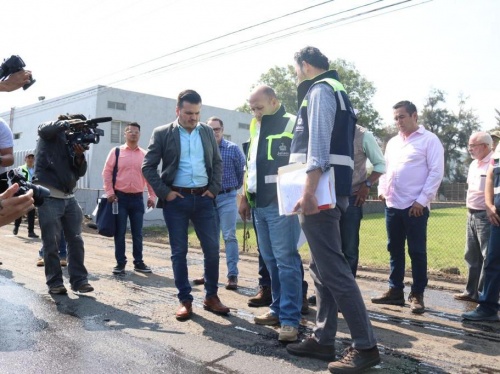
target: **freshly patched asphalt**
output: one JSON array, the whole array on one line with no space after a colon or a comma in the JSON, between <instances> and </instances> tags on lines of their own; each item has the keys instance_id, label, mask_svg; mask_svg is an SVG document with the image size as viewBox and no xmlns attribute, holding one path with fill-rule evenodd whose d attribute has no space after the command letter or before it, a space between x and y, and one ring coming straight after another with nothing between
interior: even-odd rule
<instances>
[{"instance_id":1,"label":"freshly patched asphalt","mask_svg":"<svg viewBox=\"0 0 500 374\"><path fill-rule=\"evenodd\" d=\"M225 258L222 252L220 264L219 295L223 303L231 308L230 316L217 316L203 309L204 286L192 286L194 314L191 320L179 323L174 316L178 303L168 244L145 243L144 260L153 270L152 274L135 273L131 264L131 243L127 242L129 262L124 276L116 276L111 273L114 263L113 239L85 233L86 266L95 292L85 295L48 295L43 268L35 266L40 240L26 238L24 234L12 235L10 226L0 228L0 314L0 373L218 373L271 374L327 373L327 362L288 355L284 344L277 341L279 328L254 325L253 316L265 313L268 308L249 308L246 301L257 289L257 259L241 254L239 266L239 287L237 291L229 291L224 288L226 269ZM476 305L453 300L453 293L462 291L464 285L432 280L425 294L427 310L423 315L412 315L407 303L404 307L372 304L369 300L387 289L387 274L360 269L358 280L378 342L382 363L367 373L453 373L498 372L498 345L500 341L500 323L470 323L461 321L460 314L471 309ZM203 274L203 258L200 249L190 249L188 255L189 277L193 279ZM335 349L338 355L351 343L349 329L340 313ZM298 338L303 339L312 332L316 310L313 306L301 322ZM63 271L65 284L69 290L69 279L66 267ZM306 271L307 279L312 286L310 276Z\"/></svg>"}]
</instances>

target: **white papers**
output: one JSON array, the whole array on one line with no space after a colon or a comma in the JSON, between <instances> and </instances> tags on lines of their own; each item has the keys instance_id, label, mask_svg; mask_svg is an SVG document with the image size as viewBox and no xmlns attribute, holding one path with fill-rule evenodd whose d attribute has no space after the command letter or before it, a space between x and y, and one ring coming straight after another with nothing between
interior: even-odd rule
<instances>
[{"instance_id":1,"label":"white papers","mask_svg":"<svg viewBox=\"0 0 500 374\"><path fill-rule=\"evenodd\" d=\"M153 207L149 207L145 210L145 214L147 214L153 211L155 209Z\"/></svg>"},{"instance_id":2,"label":"white papers","mask_svg":"<svg viewBox=\"0 0 500 374\"><path fill-rule=\"evenodd\" d=\"M305 186L307 176L306 169L306 164L297 163L284 166L278 169L277 186L277 191L280 215L288 215L300 213L301 212L293 212L295 205L302 196ZM323 173L320 179L315 193L320 209L327 209L334 208L336 203L334 176L333 168L330 168L329 172Z\"/></svg>"}]
</instances>

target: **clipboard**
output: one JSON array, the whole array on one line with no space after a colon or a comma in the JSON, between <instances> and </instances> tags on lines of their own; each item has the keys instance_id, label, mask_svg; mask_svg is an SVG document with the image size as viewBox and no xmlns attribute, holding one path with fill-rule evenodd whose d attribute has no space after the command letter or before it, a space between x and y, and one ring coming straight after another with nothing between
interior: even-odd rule
<instances>
[{"instance_id":1,"label":"clipboard","mask_svg":"<svg viewBox=\"0 0 500 374\"><path fill-rule=\"evenodd\" d=\"M302 197L307 177L306 169L308 165L300 163L289 164L278 169L277 184L277 191L279 210L280 215L288 215L297 214L301 212L292 212L298 200ZM321 175L315 194L320 210L328 209L332 209L336 206L335 181L333 166L329 171Z\"/></svg>"}]
</instances>

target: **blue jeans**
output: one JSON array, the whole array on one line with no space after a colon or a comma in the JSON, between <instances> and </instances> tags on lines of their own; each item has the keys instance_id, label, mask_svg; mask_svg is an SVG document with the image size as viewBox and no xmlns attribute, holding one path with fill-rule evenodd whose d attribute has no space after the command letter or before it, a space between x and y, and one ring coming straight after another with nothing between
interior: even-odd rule
<instances>
[{"instance_id":1,"label":"blue jeans","mask_svg":"<svg viewBox=\"0 0 500 374\"><path fill-rule=\"evenodd\" d=\"M197 236L200 242L204 256L204 273L206 298L210 297L217 294L219 271L219 244L216 217L216 212L213 198L183 193L184 198L178 197L171 201L165 203L163 209L163 214L168 230L171 249L171 258L175 284L178 290L178 298L180 302L190 301L194 300L191 294L192 289L188 277L187 257L188 245L188 229L190 219L193 224Z\"/></svg>"},{"instance_id":2,"label":"blue jeans","mask_svg":"<svg viewBox=\"0 0 500 374\"><path fill-rule=\"evenodd\" d=\"M58 249L58 254L60 259L66 259L67 255L67 250L66 248L67 244L64 236L64 232L62 229ZM39 257L42 258L44 257L44 249L43 244L41 248L39 251Z\"/></svg>"},{"instance_id":3,"label":"blue jeans","mask_svg":"<svg viewBox=\"0 0 500 374\"><path fill-rule=\"evenodd\" d=\"M228 193L220 194L216 198L216 202L218 233L221 231L225 245L226 257L226 261L228 270L227 277L238 276L238 271L239 251L238 242L236 236L236 230L237 210L236 197L237 191L235 190Z\"/></svg>"},{"instance_id":4,"label":"blue jeans","mask_svg":"<svg viewBox=\"0 0 500 374\"><path fill-rule=\"evenodd\" d=\"M271 279L270 275L263 258L259 247L257 231L255 225L255 221L253 211L252 214L252 220L254 231L256 237L258 256L258 263L259 285L261 287L271 287ZM304 268L301 260L300 267L302 279L302 293L304 297L307 297L308 285L307 281L304 280L305 273L304 272Z\"/></svg>"},{"instance_id":5,"label":"blue jeans","mask_svg":"<svg viewBox=\"0 0 500 374\"><path fill-rule=\"evenodd\" d=\"M483 311L489 314L493 314L498 312L500 308L499 305L500 283L500 226L491 225L490 234L490 238L488 248L488 252L485 259L484 270L484 284L483 291L480 295L478 309Z\"/></svg>"},{"instance_id":6,"label":"blue jeans","mask_svg":"<svg viewBox=\"0 0 500 374\"><path fill-rule=\"evenodd\" d=\"M357 196L354 195L349 197L349 205L346 211L342 213L340 220L340 230L342 242L342 250L355 278L357 272L359 256L359 233L361 221L363 217L363 213L362 206L355 206L354 204Z\"/></svg>"},{"instance_id":7,"label":"blue jeans","mask_svg":"<svg viewBox=\"0 0 500 374\"><path fill-rule=\"evenodd\" d=\"M49 288L57 286L63 285L63 280L58 251L58 247L61 240L61 232L63 229L67 244L68 272L72 289L77 289L82 285L88 283L88 274L84 264L84 245L81 233L81 228L83 217L82 211L77 201L74 197L66 199L60 199L48 197L44 199L44 203L38 208L40 225L44 250L44 256L46 283Z\"/></svg>"},{"instance_id":8,"label":"blue jeans","mask_svg":"<svg viewBox=\"0 0 500 374\"><path fill-rule=\"evenodd\" d=\"M281 324L298 328L301 316L302 296L302 278L300 269L301 261L297 248L297 244L300 233L300 226L297 216L280 216L277 201L264 208L257 207L253 209L260 250L265 263L271 277L272 304L270 306L271 312L280 319Z\"/></svg>"},{"instance_id":9,"label":"blue jeans","mask_svg":"<svg viewBox=\"0 0 500 374\"><path fill-rule=\"evenodd\" d=\"M143 263L143 238L142 231L143 227L144 205L143 197L142 193L138 194L126 194L116 190L116 195L118 198L118 213L116 221L116 230L114 238L115 250L115 258L118 264L127 264L125 237L127 228L127 219L129 217L132 237L134 264Z\"/></svg>"},{"instance_id":10,"label":"blue jeans","mask_svg":"<svg viewBox=\"0 0 500 374\"><path fill-rule=\"evenodd\" d=\"M271 285L271 278L261 254L261 253L258 240L258 236L255 223L255 218L252 210L252 223L256 239L258 254L258 266L259 282L259 286L264 287L270 287Z\"/></svg>"},{"instance_id":11,"label":"blue jeans","mask_svg":"<svg viewBox=\"0 0 500 374\"><path fill-rule=\"evenodd\" d=\"M421 217L409 216L410 207L403 209L399 209L386 207L386 226L388 239L388 243L387 247L390 254L390 271L389 284L390 288L404 289L405 261L405 240L408 244L408 252L411 260L413 283L411 289L413 293L423 293L427 285L428 280L427 275L427 254L426 247L427 225L429 214L428 208L424 208L424 214Z\"/></svg>"},{"instance_id":12,"label":"blue jeans","mask_svg":"<svg viewBox=\"0 0 500 374\"><path fill-rule=\"evenodd\" d=\"M488 219L486 211L480 211L482 212L469 213L467 215L466 242L464 258L468 267L468 278L465 290L466 295L478 300L479 292L482 292L484 284L484 259L486 258L488 249L488 244L490 237L490 229L491 225Z\"/></svg>"}]
</instances>

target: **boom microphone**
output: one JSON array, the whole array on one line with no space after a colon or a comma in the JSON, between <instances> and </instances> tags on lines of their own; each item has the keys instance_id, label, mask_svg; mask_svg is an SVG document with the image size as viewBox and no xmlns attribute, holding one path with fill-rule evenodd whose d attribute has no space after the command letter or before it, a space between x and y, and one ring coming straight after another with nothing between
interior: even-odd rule
<instances>
[{"instance_id":1,"label":"boom microphone","mask_svg":"<svg viewBox=\"0 0 500 374\"><path fill-rule=\"evenodd\" d=\"M112 117L99 117L101 118L96 118L85 121L86 124L95 124L99 123L108 122L112 121Z\"/></svg>"}]
</instances>

